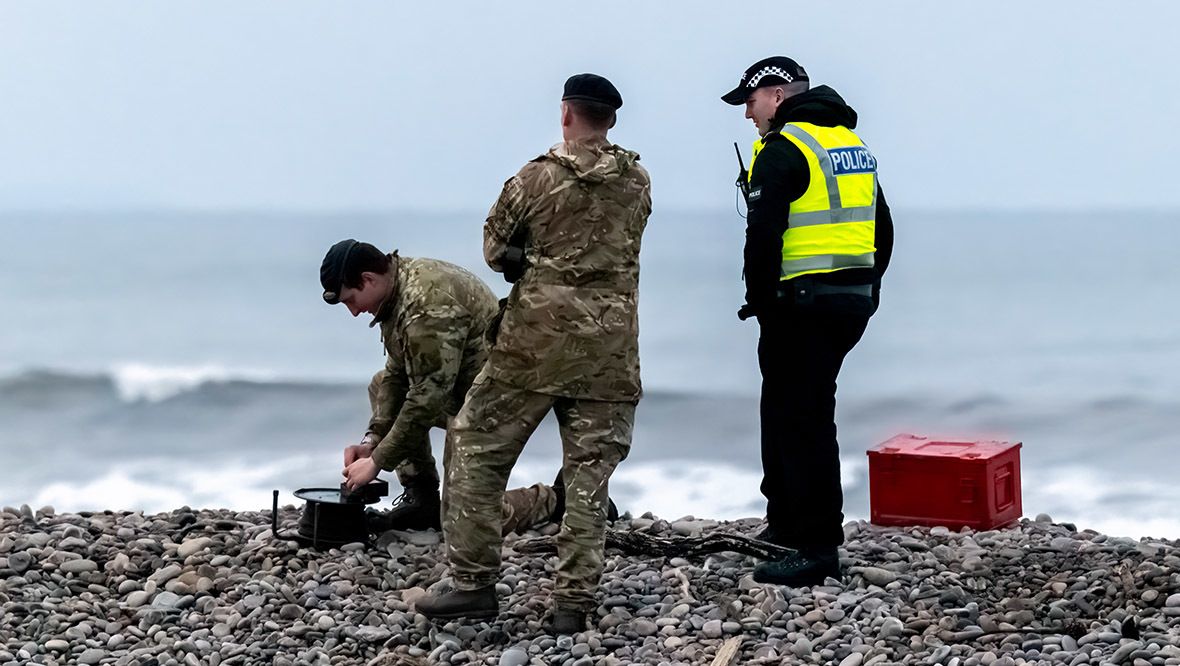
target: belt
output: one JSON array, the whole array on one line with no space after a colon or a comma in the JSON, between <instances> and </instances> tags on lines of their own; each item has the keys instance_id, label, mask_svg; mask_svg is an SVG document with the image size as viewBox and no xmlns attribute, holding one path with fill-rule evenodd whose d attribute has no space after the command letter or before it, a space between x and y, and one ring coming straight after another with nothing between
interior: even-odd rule
<instances>
[{"instance_id":1,"label":"belt","mask_svg":"<svg viewBox=\"0 0 1180 666\"><path fill-rule=\"evenodd\" d=\"M849 295L862 296L868 298L872 297L873 286L869 284L855 285L834 285L801 278L796 278L780 285L779 289L780 297L785 297L797 303L805 303L817 296L842 295Z\"/></svg>"}]
</instances>

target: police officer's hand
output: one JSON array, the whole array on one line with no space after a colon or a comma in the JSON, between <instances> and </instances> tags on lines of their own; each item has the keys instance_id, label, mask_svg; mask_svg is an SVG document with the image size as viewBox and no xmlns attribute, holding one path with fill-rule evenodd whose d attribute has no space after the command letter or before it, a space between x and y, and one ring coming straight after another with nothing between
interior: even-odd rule
<instances>
[{"instance_id":1,"label":"police officer's hand","mask_svg":"<svg viewBox=\"0 0 1180 666\"><path fill-rule=\"evenodd\" d=\"M362 440L359 444L346 447L344 453L344 464L346 468L359 459L372 457L371 456L376 446L375 437L369 432Z\"/></svg>"},{"instance_id":2,"label":"police officer's hand","mask_svg":"<svg viewBox=\"0 0 1180 666\"><path fill-rule=\"evenodd\" d=\"M346 467L343 472L347 489L351 492L367 484L376 478L380 470L374 460L370 457L365 457L357 460Z\"/></svg>"},{"instance_id":3,"label":"police officer's hand","mask_svg":"<svg viewBox=\"0 0 1180 666\"><path fill-rule=\"evenodd\" d=\"M737 313L739 320L744 321L758 314L754 306L748 304L743 304Z\"/></svg>"}]
</instances>

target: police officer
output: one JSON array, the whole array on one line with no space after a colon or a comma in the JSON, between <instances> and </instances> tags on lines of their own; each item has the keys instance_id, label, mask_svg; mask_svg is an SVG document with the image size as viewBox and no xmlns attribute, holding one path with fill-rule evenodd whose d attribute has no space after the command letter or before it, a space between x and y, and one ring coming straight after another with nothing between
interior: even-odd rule
<instances>
[{"instance_id":1,"label":"police officer","mask_svg":"<svg viewBox=\"0 0 1180 666\"><path fill-rule=\"evenodd\" d=\"M744 72L737 87L721 97L724 102L745 108L745 117L753 121L760 138L755 142L748 177L745 258L746 302L739 312L740 319L756 316L760 325L759 364L763 379L761 403L761 448L764 473L761 490L767 499L767 526L759 537L798 551L783 560L763 563L754 568L755 581L798 586L822 583L826 577L841 577L837 549L843 541L842 495L834 415L837 376L845 357L861 337L878 304L880 282L892 253L893 228L890 212L878 182L875 156L855 132L858 114L829 86L811 88L807 72L791 58L778 56L758 61Z\"/></svg>"},{"instance_id":2,"label":"police officer","mask_svg":"<svg viewBox=\"0 0 1180 666\"><path fill-rule=\"evenodd\" d=\"M563 443L566 511L557 540L558 556L550 629L561 634L582 631L596 605L595 593L602 571L608 477L629 452L636 404L640 397L637 296L640 240L651 209L650 182L635 153L608 142L607 135L623 102L616 88L604 77L582 73L566 81L561 107L563 141L529 163L507 182L483 229L485 258L494 270L513 274L514 242L523 242L525 267L509 296L498 338L457 419L452 463L447 468L444 533L456 590L421 600L416 609L431 618L493 617L499 612L495 586L499 576L501 536L491 525L511 469L527 439L550 410L556 412Z\"/></svg>"},{"instance_id":3,"label":"police officer","mask_svg":"<svg viewBox=\"0 0 1180 666\"><path fill-rule=\"evenodd\" d=\"M459 266L435 259L402 257L395 251L387 254L370 244L348 239L331 246L321 265L321 283L327 304L343 303L354 317L366 312L374 316L369 326L379 326L386 357L385 367L375 375L368 391L373 415L361 443L345 448L343 477L351 490L374 480L381 469L395 470L404 491L390 512L369 515L370 530L440 528L439 478L428 435L431 427L448 428L443 467L447 467L452 436L451 422L488 353L484 334L497 311L495 296L482 280ZM556 488L539 483L507 493L501 508L503 533L525 530L559 517L565 508L560 478Z\"/></svg>"}]
</instances>

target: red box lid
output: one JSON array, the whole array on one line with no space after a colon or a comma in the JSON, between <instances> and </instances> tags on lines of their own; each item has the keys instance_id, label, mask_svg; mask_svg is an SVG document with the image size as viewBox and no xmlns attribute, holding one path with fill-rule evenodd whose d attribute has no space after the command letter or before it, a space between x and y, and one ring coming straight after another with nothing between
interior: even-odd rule
<instances>
[{"instance_id":1,"label":"red box lid","mask_svg":"<svg viewBox=\"0 0 1180 666\"><path fill-rule=\"evenodd\" d=\"M987 460L1023 446L1019 441L1015 443L992 440L966 440L939 438L929 438L924 436L908 434L900 434L867 451L870 456L874 454L889 455L922 456L941 458L953 458L967 460Z\"/></svg>"}]
</instances>

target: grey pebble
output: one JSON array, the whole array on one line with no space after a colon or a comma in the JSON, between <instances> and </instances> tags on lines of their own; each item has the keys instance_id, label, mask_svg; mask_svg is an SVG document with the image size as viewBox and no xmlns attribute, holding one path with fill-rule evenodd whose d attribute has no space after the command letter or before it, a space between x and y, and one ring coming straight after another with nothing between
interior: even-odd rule
<instances>
[{"instance_id":1,"label":"grey pebble","mask_svg":"<svg viewBox=\"0 0 1180 666\"><path fill-rule=\"evenodd\" d=\"M59 568L63 573L68 573L75 574L94 571L98 569L97 563L88 559L77 559L65 561L61 564Z\"/></svg>"},{"instance_id":2,"label":"grey pebble","mask_svg":"<svg viewBox=\"0 0 1180 666\"><path fill-rule=\"evenodd\" d=\"M32 558L28 553L21 552L11 554L8 558L8 566L14 571L19 574L24 572L31 566Z\"/></svg>"},{"instance_id":3,"label":"grey pebble","mask_svg":"<svg viewBox=\"0 0 1180 666\"><path fill-rule=\"evenodd\" d=\"M652 621L644 619L641 619L634 622L633 627L635 632L640 636L650 636L655 634L658 630L657 625Z\"/></svg>"},{"instance_id":4,"label":"grey pebble","mask_svg":"<svg viewBox=\"0 0 1180 666\"><path fill-rule=\"evenodd\" d=\"M794 644L791 649L795 656L801 659L806 657L812 653L812 643L805 637L800 637Z\"/></svg>"},{"instance_id":5,"label":"grey pebble","mask_svg":"<svg viewBox=\"0 0 1180 666\"><path fill-rule=\"evenodd\" d=\"M864 654L857 652L853 652L839 662L839 666L861 666L864 658Z\"/></svg>"},{"instance_id":6,"label":"grey pebble","mask_svg":"<svg viewBox=\"0 0 1180 666\"><path fill-rule=\"evenodd\" d=\"M499 666L524 666L529 663L530 659L527 652L519 648L509 648L502 653L498 662Z\"/></svg>"},{"instance_id":7,"label":"grey pebble","mask_svg":"<svg viewBox=\"0 0 1180 666\"><path fill-rule=\"evenodd\" d=\"M356 636L360 639L369 642L383 642L389 639L393 635L390 631L384 627L362 626L356 630Z\"/></svg>"},{"instance_id":8,"label":"grey pebble","mask_svg":"<svg viewBox=\"0 0 1180 666\"><path fill-rule=\"evenodd\" d=\"M897 575L891 571L877 567L864 567L859 570L860 575L869 583L878 586L883 587L893 582L897 579Z\"/></svg>"},{"instance_id":9,"label":"grey pebble","mask_svg":"<svg viewBox=\"0 0 1180 666\"><path fill-rule=\"evenodd\" d=\"M96 664L108 655L105 650L95 649L86 649L78 658L78 663L89 665Z\"/></svg>"},{"instance_id":10,"label":"grey pebble","mask_svg":"<svg viewBox=\"0 0 1180 666\"><path fill-rule=\"evenodd\" d=\"M889 617L883 621L879 631L881 637L886 638L899 636L904 632L905 626L899 618Z\"/></svg>"}]
</instances>

